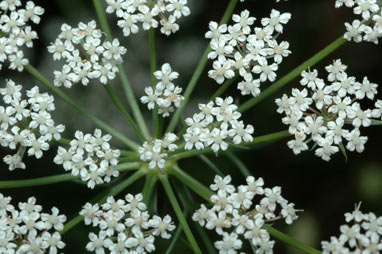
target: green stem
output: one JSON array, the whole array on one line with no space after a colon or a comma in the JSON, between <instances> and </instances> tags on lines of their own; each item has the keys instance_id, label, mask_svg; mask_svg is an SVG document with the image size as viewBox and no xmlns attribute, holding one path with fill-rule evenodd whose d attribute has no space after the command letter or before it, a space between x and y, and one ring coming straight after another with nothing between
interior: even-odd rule
<instances>
[{"instance_id":1,"label":"green stem","mask_svg":"<svg viewBox=\"0 0 382 254\"><path fill-rule=\"evenodd\" d=\"M143 165L142 164L141 162L127 162L125 163L120 163L116 166L116 170L121 171L119 172L134 170L139 168Z\"/></svg>"},{"instance_id":2,"label":"green stem","mask_svg":"<svg viewBox=\"0 0 382 254\"><path fill-rule=\"evenodd\" d=\"M190 82L188 84L184 94L184 99L181 103L180 107L176 110L167 128L166 132L174 132L174 131L179 120L182 112L190 97L196 85L197 84L202 73L208 60L207 56L211 49L209 45L205 50L192 77L191 78ZM220 24L227 23L236 5L238 0L230 0L230 1L220 22Z\"/></svg>"},{"instance_id":3,"label":"green stem","mask_svg":"<svg viewBox=\"0 0 382 254\"><path fill-rule=\"evenodd\" d=\"M53 142L58 143L56 144L69 145L71 141L72 140L67 139L63 139L57 140L53 138Z\"/></svg>"},{"instance_id":4,"label":"green stem","mask_svg":"<svg viewBox=\"0 0 382 254\"><path fill-rule=\"evenodd\" d=\"M208 254L215 254L217 253L216 249L209 238L208 234L205 231L198 223L195 223L196 230L197 230L203 242L206 247L207 251Z\"/></svg>"},{"instance_id":5,"label":"green stem","mask_svg":"<svg viewBox=\"0 0 382 254\"><path fill-rule=\"evenodd\" d=\"M197 156L204 162L216 173L221 176L223 176L224 175L220 169L205 155L202 154Z\"/></svg>"},{"instance_id":6,"label":"green stem","mask_svg":"<svg viewBox=\"0 0 382 254\"><path fill-rule=\"evenodd\" d=\"M268 88L261 92L259 96L248 100L239 107L239 112L244 112L274 93L281 89L284 86L300 75L302 71L308 68L313 66L334 51L347 41L341 36L333 42L313 56L303 63L274 83Z\"/></svg>"},{"instance_id":7,"label":"green stem","mask_svg":"<svg viewBox=\"0 0 382 254\"><path fill-rule=\"evenodd\" d=\"M153 210L153 206L151 202L151 198L156 185L157 179L157 172L153 170L150 170L146 175L146 179L144 187L142 192L143 196L143 202L147 205L148 209L148 210L152 211Z\"/></svg>"},{"instance_id":8,"label":"green stem","mask_svg":"<svg viewBox=\"0 0 382 254\"><path fill-rule=\"evenodd\" d=\"M382 125L382 121L377 120L373 119L371 121L371 125Z\"/></svg>"},{"instance_id":9,"label":"green stem","mask_svg":"<svg viewBox=\"0 0 382 254\"><path fill-rule=\"evenodd\" d=\"M146 174L146 170L138 170L132 175L128 178L124 180L112 188L102 192L90 201L90 203L101 203L105 201L109 196L115 196L127 188L127 187ZM60 233L60 234L64 234L71 229L77 225L83 220L83 216L79 215L74 218L65 224L64 228Z\"/></svg>"},{"instance_id":10,"label":"green stem","mask_svg":"<svg viewBox=\"0 0 382 254\"><path fill-rule=\"evenodd\" d=\"M23 67L32 75L53 92L62 99L73 107L82 114L88 118L98 126L105 131L109 133L131 149L136 150L138 149L138 145L133 141L123 135L102 121L97 118L89 112L77 102L64 93L63 91L56 87L45 77L36 69L32 65L27 65Z\"/></svg>"},{"instance_id":11,"label":"green stem","mask_svg":"<svg viewBox=\"0 0 382 254\"><path fill-rule=\"evenodd\" d=\"M223 85L221 85L219 89L214 93L208 101L212 101L217 97L218 97L225 92L232 83L237 79L239 75L237 74L236 73L235 77L232 78L225 81Z\"/></svg>"},{"instance_id":12,"label":"green stem","mask_svg":"<svg viewBox=\"0 0 382 254\"><path fill-rule=\"evenodd\" d=\"M154 75L154 73L157 69L156 47L155 44L155 30L154 28L150 28L149 33L149 42L150 62L150 67L152 83L153 89L155 90L156 83L157 81ZM160 135L160 131L161 127L159 126L161 122L159 119L158 111L158 107L156 104L152 114L154 125L154 137L159 139Z\"/></svg>"},{"instance_id":13,"label":"green stem","mask_svg":"<svg viewBox=\"0 0 382 254\"><path fill-rule=\"evenodd\" d=\"M0 181L0 189L15 188L38 186L53 184L62 182L71 181L75 180L79 178L79 176L74 176L69 173L65 174L56 175L38 178L30 179L18 180ZM141 163L133 162L135 163L124 163L118 164L115 169L121 172L139 168L141 165Z\"/></svg>"},{"instance_id":14,"label":"green stem","mask_svg":"<svg viewBox=\"0 0 382 254\"><path fill-rule=\"evenodd\" d=\"M172 175L178 179L185 184L196 193L206 200L209 201L210 196L214 194L214 192L210 190L210 189L206 187L194 178L182 170L177 166L176 165L168 172L171 176Z\"/></svg>"},{"instance_id":15,"label":"green stem","mask_svg":"<svg viewBox=\"0 0 382 254\"><path fill-rule=\"evenodd\" d=\"M116 106L121 112L135 131L137 135L141 141L145 141L145 139L141 131L132 118L118 97L113 89L108 85L102 85L106 90L111 97L113 101Z\"/></svg>"},{"instance_id":16,"label":"green stem","mask_svg":"<svg viewBox=\"0 0 382 254\"><path fill-rule=\"evenodd\" d=\"M266 225L264 225L263 228L269 232L269 234L278 239L297 249L309 254L321 254L321 251L320 251L305 244L281 232L270 226Z\"/></svg>"},{"instance_id":17,"label":"green stem","mask_svg":"<svg viewBox=\"0 0 382 254\"><path fill-rule=\"evenodd\" d=\"M0 181L0 189L28 187L35 186L47 185L57 183L74 180L74 179L78 178L78 176L74 176L69 173L65 174L63 174L52 176L38 178L21 180Z\"/></svg>"},{"instance_id":18,"label":"green stem","mask_svg":"<svg viewBox=\"0 0 382 254\"><path fill-rule=\"evenodd\" d=\"M102 31L106 34L107 40L112 41L113 38L110 27L108 24L107 18L104 12L105 8L102 3L104 1L100 0L93 0L93 2L98 18Z\"/></svg>"},{"instance_id":19,"label":"green stem","mask_svg":"<svg viewBox=\"0 0 382 254\"><path fill-rule=\"evenodd\" d=\"M178 241L182 231L182 227L178 227L175 233L172 237L172 239L170 244L165 252L165 254L171 254L173 249L175 245ZM184 212L185 216L187 216L187 214L188 213Z\"/></svg>"},{"instance_id":20,"label":"green stem","mask_svg":"<svg viewBox=\"0 0 382 254\"><path fill-rule=\"evenodd\" d=\"M119 70L118 74L120 78L122 85L124 89L127 100L139 127L140 127L142 132L146 139L147 140L151 140L151 136L150 135L144 119L139 108L139 106L137 102L132 88L128 80L126 72L124 68L121 64L118 64L117 66Z\"/></svg>"},{"instance_id":21,"label":"green stem","mask_svg":"<svg viewBox=\"0 0 382 254\"><path fill-rule=\"evenodd\" d=\"M232 152L226 152L226 154L239 169L244 177L247 177L252 175L250 171L240 159Z\"/></svg>"},{"instance_id":22,"label":"green stem","mask_svg":"<svg viewBox=\"0 0 382 254\"><path fill-rule=\"evenodd\" d=\"M182 211L171 186L168 179L167 175L159 175L159 179L161 180L163 186L172 206L181 226L182 226L184 232L190 245L193 250L193 252L197 254L201 254L202 253L193 235L185 217Z\"/></svg>"},{"instance_id":23,"label":"green stem","mask_svg":"<svg viewBox=\"0 0 382 254\"><path fill-rule=\"evenodd\" d=\"M151 138L145 122L138 105L133 91L131 86L128 80L127 75L124 68L122 64L117 64L118 70L119 70L118 74L122 84L128 102L135 119L144 136L146 140L150 140ZM101 0L93 0L93 4L95 8L100 24L102 30L106 33L107 39L111 41L113 37L112 36L111 30L106 17L105 12L105 8L104 8Z\"/></svg>"}]
</instances>

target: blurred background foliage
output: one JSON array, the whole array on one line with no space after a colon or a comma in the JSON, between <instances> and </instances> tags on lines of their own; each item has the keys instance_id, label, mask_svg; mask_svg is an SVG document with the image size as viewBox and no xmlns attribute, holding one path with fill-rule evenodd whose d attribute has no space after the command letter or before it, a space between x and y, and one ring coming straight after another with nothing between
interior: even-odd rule
<instances>
[{"instance_id":1,"label":"blurred background foliage","mask_svg":"<svg viewBox=\"0 0 382 254\"><path fill-rule=\"evenodd\" d=\"M251 150L236 153L256 177L263 177L267 187L278 185L282 187L284 197L305 211L292 226L286 226L281 222L276 223L275 227L316 248L320 248L320 241L339 234L339 226L344 223L344 213L354 210L354 203L362 201L361 209L365 212L371 211L382 216L382 178L381 125L361 129L369 139L363 154L350 153L347 160L339 153L328 163L314 156L314 152L306 152L296 157L286 145L286 139ZM293 0L277 3L270 0L246 0L246 3L238 3L235 13L247 8L258 20L269 15L272 8L292 14L292 18L279 39L289 41L292 53L280 66L277 77L281 77L344 33L344 22L350 22L354 17L351 10L346 8L334 9L334 0ZM219 21L229 0L188 0L192 15L180 19L180 31L169 37L156 33L158 60L158 67L167 61L181 75L176 84L185 87L208 43L204 36L210 20ZM31 63L52 81L53 71L61 69L62 63L58 61L54 62L46 48L58 35L62 22L72 26L95 19L96 15L91 0L53 0L47 1L35 0L35 3L46 9L41 24L36 28L40 38L28 55ZM23 201L33 194L47 210L56 205L70 220L77 214L82 205L103 188L92 190L73 182L39 187L0 190L4 195L12 195L14 202ZM381 69L382 65L382 46L369 43L347 43L315 66L319 71L321 78L327 77L324 67L339 57L348 67L348 73L360 80L367 75L371 81L382 85ZM150 84L148 42L148 33L142 31L125 39L116 25L116 19L112 14L109 19L115 35L128 50L124 58L128 76L138 97L142 96L144 87ZM129 136L134 137L133 131L109 99L100 83L92 82L88 87L76 86L66 92L77 99L93 113L112 126ZM275 99L300 84L296 79L274 95L244 113L245 122L254 124L256 136L287 129L281 122L281 116L276 111ZM56 152L56 145L40 160L24 157L28 169L9 172L5 163L0 164L0 180L32 178L63 173L62 168L52 162ZM62 123L67 127L63 137L71 139L77 129L87 132L94 132L93 124L58 98L54 115L56 123ZM197 104L206 101L218 88L217 83L207 77L209 63L183 115L187 117L197 111ZM81 225L64 234L64 241L68 244L64 253L84 253L84 248L88 240L88 233L92 228ZM207 185L213 181L214 174L200 159L193 158L179 162L181 167ZM244 184L244 178L227 156L208 156L224 173L232 176L235 185ZM1 84L9 77L27 89L40 84L26 73L20 73L1 70ZM169 213L175 218L162 188L157 187L159 215ZM141 179L122 193L120 197L127 193L142 192L144 180ZM241 96L233 84L224 96L233 95L239 103L251 98ZM275 253L301 253L277 241ZM191 253L186 241L179 241L173 253ZM160 239L156 253L163 253L169 243ZM115 90L123 92L116 78L111 84ZM142 107L150 127L151 112ZM0 150L2 157L10 151ZM193 227L203 249L202 241ZM381 99L382 89L379 85L379 95ZM213 232L210 239L217 239ZM263 89L270 84L263 84ZM42 91L46 88L40 85Z\"/></svg>"}]
</instances>

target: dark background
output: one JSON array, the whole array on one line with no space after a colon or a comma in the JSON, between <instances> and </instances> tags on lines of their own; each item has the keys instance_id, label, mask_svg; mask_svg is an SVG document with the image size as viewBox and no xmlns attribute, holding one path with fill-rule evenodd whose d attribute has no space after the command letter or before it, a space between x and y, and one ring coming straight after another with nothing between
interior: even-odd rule
<instances>
[{"instance_id":1,"label":"dark background","mask_svg":"<svg viewBox=\"0 0 382 254\"><path fill-rule=\"evenodd\" d=\"M287 138L255 150L236 153L256 177L264 177L266 187L282 186L284 197L305 211L292 226L284 226L283 222L276 222L277 228L314 247L320 248L320 240L329 240L330 236L339 234L339 226L344 224L344 213L352 211L355 203L362 201L361 209L365 212L372 211L378 215L382 214L382 182L381 125L362 129L362 133L370 137L362 154L348 153L348 161L338 152L328 163L315 156L313 151L296 156L286 145ZM268 16L272 8L292 14L292 18L279 39L290 42L291 55L279 66L278 77L282 76L339 37L345 31L344 22L351 22L355 17L349 8L334 9L334 0L293 0L277 4L273 1L248 1L238 4L235 13L247 8L259 24L261 17ZM180 20L180 31L168 37L157 32L158 67L167 61L181 75L177 83L184 88L187 84L208 42L204 37L210 20L219 21L227 4L228 0L190 1L191 15ZM45 48L59 35L61 23L67 23L74 27L81 21L86 22L97 18L90 0L53 0L34 2L46 9L40 25L36 29L40 38L35 44L34 50L29 53L30 63L53 81L53 70L61 70L62 62L55 62ZM15 204L34 195L47 211L55 205L70 219L76 216L82 205L103 188L92 190L73 182L39 187L1 190L3 194L12 196ZM344 45L314 67L318 69L322 79L326 77L325 66L331 64L333 59L341 58L343 63L349 66L347 72L360 80L367 75L371 82L382 84L382 79L380 75L382 51L379 45L365 42L360 44L351 42ZM109 20L114 33L128 50L124 58L128 74L137 96L142 96L144 87L150 84L150 75L147 32L142 32L127 38L123 37L114 17L109 15ZM129 136L134 137L132 130L116 109L98 82L91 82L88 87L76 86L66 92L77 99L93 113L112 126ZM276 111L274 100L298 85L298 78L276 93L244 114L245 122L254 124L256 137L287 128L281 122L281 116ZM57 148L54 144L41 160L24 157L28 169L9 172L6 164L0 163L0 180L31 178L64 173L61 167L52 163ZM66 127L63 137L71 139L76 129L86 132L92 132L95 128L90 121L57 98L54 118L56 123L63 123ZM219 87L214 81L207 77L209 63L193 94L184 116L190 116L196 111L198 103L206 101ZM88 241L87 234L92 229L81 225L65 234L63 238L67 245L65 253L83 253L84 247ZM207 185L213 181L214 173L200 160L194 158L180 162L181 167ZM27 73L20 73L4 70L0 72L2 85L7 78L11 78L17 83L22 84L25 90L37 85L44 91L44 87ZM231 174L236 185L243 184L244 179L235 166L226 156L209 156L225 174ZM162 188L157 188L160 216L170 213L175 218ZM302 253L277 241L275 253ZM234 85L224 94L235 96L241 103L250 98L241 96ZM142 192L143 180L134 184L121 194ZM191 253L181 240L173 252ZM159 240L157 253L163 253L168 242ZM111 85L123 94L117 78ZM151 113L142 107L150 126ZM0 150L2 157L10 151ZM262 84L262 90L271 84Z\"/></svg>"}]
</instances>

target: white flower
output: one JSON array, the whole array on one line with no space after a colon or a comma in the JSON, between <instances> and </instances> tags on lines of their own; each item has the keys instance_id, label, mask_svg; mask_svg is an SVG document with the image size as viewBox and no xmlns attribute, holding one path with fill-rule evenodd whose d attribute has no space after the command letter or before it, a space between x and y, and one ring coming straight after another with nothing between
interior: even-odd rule
<instances>
[{"instance_id":1,"label":"white flower","mask_svg":"<svg viewBox=\"0 0 382 254\"><path fill-rule=\"evenodd\" d=\"M293 97L290 97L290 102L296 110L301 111L306 111L308 108L313 102L312 98L308 97L308 90L304 88L302 91L299 90L293 87L292 92Z\"/></svg>"},{"instance_id":2,"label":"white flower","mask_svg":"<svg viewBox=\"0 0 382 254\"><path fill-rule=\"evenodd\" d=\"M238 88L241 92L242 95L253 94L251 95L255 97L258 96L260 93L260 80L258 79L253 79L252 74L248 73L247 72L244 76L244 80L238 83Z\"/></svg>"},{"instance_id":3,"label":"white flower","mask_svg":"<svg viewBox=\"0 0 382 254\"><path fill-rule=\"evenodd\" d=\"M352 131L345 135L344 136L347 140L348 142L346 148L351 151L357 150L356 151L359 153L363 152L364 148L364 144L367 142L368 138L364 136L360 136L360 132L358 128L354 129Z\"/></svg>"},{"instance_id":4,"label":"white flower","mask_svg":"<svg viewBox=\"0 0 382 254\"><path fill-rule=\"evenodd\" d=\"M359 6L356 6L353 10L355 15L356 14L361 14L363 19L367 21L370 17L370 13L375 13L380 10L376 0L356 0L355 3Z\"/></svg>"},{"instance_id":5,"label":"white flower","mask_svg":"<svg viewBox=\"0 0 382 254\"><path fill-rule=\"evenodd\" d=\"M275 63L268 65L268 63L266 59L264 58L260 58L258 61L258 65L255 65L252 70L252 71L257 74L260 74L260 81L263 82L267 80L271 81L271 82L275 81L276 75L275 71L279 70L278 69L278 65Z\"/></svg>"},{"instance_id":6,"label":"white flower","mask_svg":"<svg viewBox=\"0 0 382 254\"><path fill-rule=\"evenodd\" d=\"M214 181L215 183L211 185L210 184L210 189L214 191L218 191L218 194L223 196L229 193L233 193L235 190L234 186L229 184L231 181L231 176L227 175L227 176L223 178L220 176L216 175Z\"/></svg>"},{"instance_id":7,"label":"white flower","mask_svg":"<svg viewBox=\"0 0 382 254\"><path fill-rule=\"evenodd\" d=\"M218 84L222 84L224 82L225 78L228 79L233 78L235 74L234 75L234 71L231 69L234 62L235 61L229 60L228 60L224 57L219 57L218 60L213 62L213 66L214 70L209 70L208 74L210 78L215 79Z\"/></svg>"},{"instance_id":8,"label":"white flower","mask_svg":"<svg viewBox=\"0 0 382 254\"><path fill-rule=\"evenodd\" d=\"M352 24L346 23L345 24L347 31L344 35L344 38L348 40L349 41L353 40L358 43L362 41L362 36L361 34L364 26L360 21L356 19L357 20L353 20Z\"/></svg>"},{"instance_id":9,"label":"white flower","mask_svg":"<svg viewBox=\"0 0 382 254\"><path fill-rule=\"evenodd\" d=\"M215 242L215 247L219 250L219 254L236 254L237 252L236 250L241 248L242 246L242 241L238 239L238 235L235 233L227 234L229 233L224 233L223 235L223 239L224 240Z\"/></svg>"},{"instance_id":10,"label":"white flower","mask_svg":"<svg viewBox=\"0 0 382 254\"><path fill-rule=\"evenodd\" d=\"M98 216L102 213L101 212L99 209L99 205L97 204L91 205L93 204L87 203L83 206L83 208L79 214L83 216L84 216L84 221L86 225L94 224L93 225L93 226L97 226L99 224L99 220Z\"/></svg>"},{"instance_id":11,"label":"white flower","mask_svg":"<svg viewBox=\"0 0 382 254\"><path fill-rule=\"evenodd\" d=\"M205 37L205 38L217 40L220 39L223 34L227 32L227 25L225 24L223 24L219 26L217 22L212 21L209 23L209 27L210 31L206 32Z\"/></svg>"},{"instance_id":12,"label":"white flower","mask_svg":"<svg viewBox=\"0 0 382 254\"><path fill-rule=\"evenodd\" d=\"M240 144L242 141L247 142L252 142L253 140L252 133L253 135L254 129L252 125L247 125L246 128L243 122L244 121L233 121L231 122L232 126L232 129L229 130L229 136L233 137L233 140L234 144Z\"/></svg>"},{"instance_id":13,"label":"white flower","mask_svg":"<svg viewBox=\"0 0 382 254\"><path fill-rule=\"evenodd\" d=\"M125 11L121 17L122 19L118 21L117 25L121 28L123 29L123 35L127 37L128 36L131 34L133 34L138 33L139 29L139 27L135 24L137 23L139 18L138 15L133 15L126 12Z\"/></svg>"},{"instance_id":14,"label":"white flower","mask_svg":"<svg viewBox=\"0 0 382 254\"><path fill-rule=\"evenodd\" d=\"M187 5L187 0L170 0L168 5L166 5L166 10L170 12L174 12L173 14L175 18L179 19L180 18L183 16L187 16L190 14L190 10L188 6Z\"/></svg>"},{"instance_id":15,"label":"white flower","mask_svg":"<svg viewBox=\"0 0 382 254\"><path fill-rule=\"evenodd\" d=\"M270 18L264 18L260 21L263 26L271 28L273 31L273 29L278 32L281 33L283 32L283 28L282 24L284 24L288 23L289 19L291 18L291 14L289 13L284 13L280 15L280 12L276 10L272 9L270 16Z\"/></svg>"},{"instance_id":16,"label":"white flower","mask_svg":"<svg viewBox=\"0 0 382 254\"><path fill-rule=\"evenodd\" d=\"M168 239L172 236L166 231L172 231L176 228L175 227L173 224L169 215L166 215L163 219L158 216L157 216L153 215L155 216L149 221L150 226L154 228L153 233L153 235L159 235L163 238Z\"/></svg>"},{"instance_id":17,"label":"white flower","mask_svg":"<svg viewBox=\"0 0 382 254\"><path fill-rule=\"evenodd\" d=\"M122 61L122 54L123 56L126 52L127 51L125 47L121 46L118 40L119 39L115 39L111 42L108 41L102 44L105 49L104 53L103 51L103 56L107 59L112 59L112 58L117 61Z\"/></svg>"},{"instance_id":18,"label":"white flower","mask_svg":"<svg viewBox=\"0 0 382 254\"><path fill-rule=\"evenodd\" d=\"M331 136L326 136L328 137L322 138L322 137L317 140L317 142L320 147L315 150L315 155L322 158L323 160L328 161L330 160L331 155L338 152L339 150L339 148L338 147L333 145L333 138L329 137Z\"/></svg>"},{"instance_id":19,"label":"white flower","mask_svg":"<svg viewBox=\"0 0 382 254\"><path fill-rule=\"evenodd\" d=\"M306 135L302 132L296 132L295 135L295 139L288 141L287 146L292 149L295 155L297 155L301 153L303 151L305 151L309 149L307 144L306 143Z\"/></svg>"},{"instance_id":20,"label":"white flower","mask_svg":"<svg viewBox=\"0 0 382 254\"><path fill-rule=\"evenodd\" d=\"M362 84L360 83L356 83L355 87L356 91L355 94L357 99L363 99L365 96L371 100L373 100L375 95L377 94L377 89L378 85L374 83L370 83L367 77L364 77Z\"/></svg>"},{"instance_id":21,"label":"white flower","mask_svg":"<svg viewBox=\"0 0 382 254\"><path fill-rule=\"evenodd\" d=\"M48 229L54 228L56 230L62 230L64 227L63 223L66 221L66 216L64 215L59 215L59 210L55 207L51 208L52 214L47 214L43 213L41 216L41 220L44 221L45 224L45 228Z\"/></svg>"},{"instance_id":22,"label":"white flower","mask_svg":"<svg viewBox=\"0 0 382 254\"><path fill-rule=\"evenodd\" d=\"M348 108L347 114L350 119L353 119L352 124L357 128L361 126L361 125L365 127L369 126L371 124L371 120L369 119L371 116L371 110L362 110L359 103L358 102L354 102L351 107Z\"/></svg>"},{"instance_id":23,"label":"white flower","mask_svg":"<svg viewBox=\"0 0 382 254\"><path fill-rule=\"evenodd\" d=\"M223 129L224 130L222 130L215 128L211 131L211 132L207 140L206 141L208 145L208 146L212 145L211 147L214 152L217 153L220 149L224 151L225 150L227 150L228 146L228 145L224 140L228 135L228 131Z\"/></svg>"},{"instance_id":24,"label":"white flower","mask_svg":"<svg viewBox=\"0 0 382 254\"><path fill-rule=\"evenodd\" d=\"M48 232L44 232L42 235L42 239L45 241L48 246L47 248L49 248L49 254L57 254L57 249L62 249L65 247L65 243L61 241L61 235L57 232L53 233L55 234L51 234Z\"/></svg>"},{"instance_id":25,"label":"white flower","mask_svg":"<svg viewBox=\"0 0 382 254\"><path fill-rule=\"evenodd\" d=\"M95 251L96 253L97 254L104 254L105 252L104 247L107 247L105 239L106 238L106 234L104 231L100 231L98 236L95 234L91 232L90 234L89 232L89 238L91 241L86 245L86 249L89 251Z\"/></svg>"}]
</instances>

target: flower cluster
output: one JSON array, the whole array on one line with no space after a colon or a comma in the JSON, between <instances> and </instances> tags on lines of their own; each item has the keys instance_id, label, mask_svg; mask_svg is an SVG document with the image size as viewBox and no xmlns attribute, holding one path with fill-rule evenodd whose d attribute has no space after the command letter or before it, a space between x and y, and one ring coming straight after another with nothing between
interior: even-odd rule
<instances>
[{"instance_id":1,"label":"flower cluster","mask_svg":"<svg viewBox=\"0 0 382 254\"><path fill-rule=\"evenodd\" d=\"M29 62L28 59L24 57L24 53L22 49L25 46L29 48L33 47L33 41L39 37L29 24L31 22L37 25L40 21L40 16L44 13L44 9L39 6L37 6L31 1L27 1L24 8L21 8L23 3L19 0L12 1L0 1L0 34L1 32L0 41L0 71L2 68L2 63L8 60L10 64L8 69L16 69L21 72Z\"/></svg>"},{"instance_id":2,"label":"flower cluster","mask_svg":"<svg viewBox=\"0 0 382 254\"><path fill-rule=\"evenodd\" d=\"M348 7L353 9L354 14L360 15L362 19L357 19L353 20L351 24L345 22L345 26L347 31L344 35L344 38L350 41L352 40L358 43L364 41L372 42L378 44L379 37L382 37L382 12L381 8L378 4L377 0L336 0L335 7L338 8L344 5Z\"/></svg>"},{"instance_id":3,"label":"flower cluster","mask_svg":"<svg viewBox=\"0 0 382 254\"><path fill-rule=\"evenodd\" d=\"M101 129L95 129L94 134L85 134L80 131L75 131L75 139L69 142L70 148L66 150L66 149L60 146L54 160L55 163L63 166L66 171L71 171L71 174L75 176L80 175L82 181L87 181L87 186L90 188L94 188L96 184L107 183L111 181L111 177L115 177L119 176L119 172L116 168L120 154L120 151L111 149L109 142L111 139L111 134L102 135Z\"/></svg>"},{"instance_id":4,"label":"flower cluster","mask_svg":"<svg viewBox=\"0 0 382 254\"><path fill-rule=\"evenodd\" d=\"M281 196L281 187L263 188L264 182L261 177L256 180L253 176L246 177L247 185L242 185L237 188L230 184L231 178L229 175L223 178L219 176L215 176L214 183L209 187L218 194L211 195L211 201L214 205L211 209L207 209L205 205L202 204L200 209L194 213L192 219L200 224L210 230L215 230L217 234L223 237L223 240L215 242L215 246L219 251L220 254L235 254L241 249L243 242L240 237L250 241L256 250L255 254L269 254L273 253L273 249L274 241L270 240L270 236L268 232L262 228L264 224L280 219L284 219L287 224L293 224L291 223L299 217L295 213L302 210L296 210L293 203L288 203L288 201ZM254 198L263 196L258 203L254 202Z\"/></svg>"},{"instance_id":5,"label":"flower cluster","mask_svg":"<svg viewBox=\"0 0 382 254\"><path fill-rule=\"evenodd\" d=\"M145 162L149 161L149 169L153 169L157 167L161 169L165 168L165 162L169 151L171 152L176 150L178 146L173 143L179 139L175 134L171 133L166 133L163 139L156 139L150 142L146 141L143 144L138 150L140 155L140 159Z\"/></svg>"},{"instance_id":6,"label":"flower cluster","mask_svg":"<svg viewBox=\"0 0 382 254\"><path fill-rule=\"evenodd\" d=\"M363 213L359 210L361 204L359 204L352 213L345 213L345 221L352 224L345 224L340 227L341 234L338 238L334 236L331 237L330 241L321 241L323 254L352 253L367 254L377 254L382 252L382 217L377 217L373 212Z\"/></svg>"},{"instance_id":7,"label":"flower cluster","mask_svg":"<svg viewBox=\"0 0 382 254\"><path fill-rule=\"evenodd\" d=\"M360 153L364 150L364 146L368 138L360 135L360 126L366 127L371 124L371 118L379 118L381 114L382 101L380 99L375 103L376 109L362 109L360 102L364 99L373 100L377 92L377 84L370 83L366 76L362 82L357 82L355 77L348 76L346 72L347 66L341 63L341 60L335 60L332 65L325 67L329 74L327 79L330 84L325 84L324 80L319 78L317 70L302 71L300 84L307 87L301 90L296 88L292 89L292 96L288 97L285 93L281 98L275 100L278 107L277 113L287 115L281 120L284 124L289 125L289 132L295 136L295 139L288 142L288 146L297 154L308 149L308 142L314 142L313 148L318 147L315 151L316 155L324 160L329 161L332 154L337 153L340 149L345 153L344 141L347 141L346 149L350 151L356 151ZM344 129L347 125L350 129Z\"/></svg>"},{"instance_id":8,"label":"flower cluster","mask_svg":"<svg viewBox=\"0 0 382 254\"><path fill-rule=\"evenodd\" d=\"M190 10L187 4L187 0L160 0L156 1L138 0L106 0L108 6L106 10L107 13L116 13L116 15L119 19L117 24L123 31L123 36L127 36L139 32L138 22L142 23L142 28L147 31L151 28L157 28L160 23L161 27L161 33L167 35L167 36L179 30L179 25L175 22L183 16L187 16L190 14Z\"/></svg>"},{"instance_id":9,"label":"flower cluster","mask_svg":"<svg viewBox=\"0 0 382 254\"><path fill-rule=\"evenodd\" d=\"M27 202L18 202L18 208L10 204L11 200L11 197L5 197L0 192L0 253L12 254L15 253L43 253L56 254L58 249L62 249L65 247L65 243L61 241L61 236L58 231L62 230L64 227L63 223L66 221L66 215L59 215L59 210L55 207L51 208L51 213L42 213L42 206L36 204L36 200L35 197L30 197Z\"/></svg>"},{"instance_id":10,"label":"flower cluster","mask_svg":"<svg viewBox=\"0 0 382 254\"><path fill-rule=\"evenodd\" d=\"M158 114L162 114L163 117L167 117L171 114L169 113L174 111L174 105L177 109L184 98L180 93L182 92L182 88L175 86L172 82L180 75L176 72L173 72L170 65L166 63L162 66L160 71L155 71L154 75L159 82L153 87L146 87L145 90L146 95L141 97L141 102L145 104L147 103L148 109L152 110L156 105L158 108Z\"/></svg>"},{"instance_id":11,"label":"flower cluster","mask_svg":"<svg viewBox=\"0 0 382 254\"><path fill-rule=\"evenodd\" d=\"M61 124L56 126L50 112L55 111L54 97L46 93L40 93L37 85L31 89L26 91L27 99L22 99L22 86L16 84L11 80L7 80L4 88L0 88L0 93L3 97L4 106L0 106L0 142L1 146L18 151L13 155L6 155L2 160L8 164L11 171L17 168L25 169L25 165L22 160L25 152L30 156L34 156L39 160L42 156L44 151L49 150L49 143L53 138L59 140L61 137L60 133L64 131L65 127Z\"/></svg>"},{"instance_id":12,"label":"flower cluster","mask_svg":"<svg viewBox=\"0 0 382 254\"><path fill-rule=\"evenodd\" d=\"M61 32L55 42L48 46L48 51L53 54L53 60L59 60L64 59L66 63L63 66L61 71L54 71L54 85L58 87L63 86L69 88L74 84L79 82L86 87L91 79L99 79L101 83L105 84L110 80L115 79L118 68L116 65L123 62L122 57L126 52L126 48L120 45L118 38L111 41L103 41L103 34L101 30L97 29L95 21L91 21L87 24L80 22L77 28L73 28L67 24L61 25Z\"/></svg>"},{"instance_id":13,"label":"flower cluster","mask_svg":"<svg viewBox=\"0 0 382 254\"><path fill-rule=\"evenodd\" d=\"M209 77L215 80L218 84L222 84L225 79L232 79L237 73L244 79L237 84L242 95L246 95L251 94L255 97L260 94L260 83L264 82L268 80L272 82L275 80L278 66L282 61L283 57L287 57L291 52L287 41L278 42L276 39L279 34L283 32L283 25L287 23L291 17L291 13L282 13L273 9L269 18L261 18L262 27L251 28L257 18L251 17L248 10L241 11L240 15L234 14L232 17L234 24L228 26L225 24L219 26L217 22L210 22L209 27L210 31L205 34L206 38L210 39L211 52L207 55L209 59L213 59L213 69L208 72ZM253 75L258 75L259 77L255 79Z\"/></svg>"},{"instance_id":14,"label":"flower cluster","mask_svg":"<svg viewBox=\"0 0 382 254\"><path fill-rule=\"evenodd\" d=\"M233 102L232 96L225 99L218 97L214 100L206 104L199 104L200 112L194 114L192 118L188 118L184 121L188 127L185 134L183 136L186 142L185 149L190 150L195 147L198 150L211 146L212 150L216 153L220 150L227 150L230 141L237 145L244 141L245 142L251 142L253 139L252 135L254 131L253 126L248 124L246 127L240 119L241 115L237 110L238 108Z\"/></svg>"},{"instance_id":15,"label":"flower cluster","mask_svg":"<svg viewBox=\"0 0 382 254\"><path fill-rule=\"evenodd\" d=\"M101 207L97 204L93 205L89 203L85 204L80 214L84 216L84 220L86 225L92 224L93 227L99 227L99 233L89 233L90 242L86 246L87 251L95 251L96 254L105 253L105 248L112 253L149 253L155 251L155 236L160 236L165 239L168 239L172 236L168 233L175 229L170 216L166 215L163 219L155 215L151 219L149 214L146 210L146 205L142 203L143 195L139 194L135 195L127 194L124 201L123 199L115 200L112 196L107 198L106 203L102 204Z\"/></svg>"}]
</instances>

